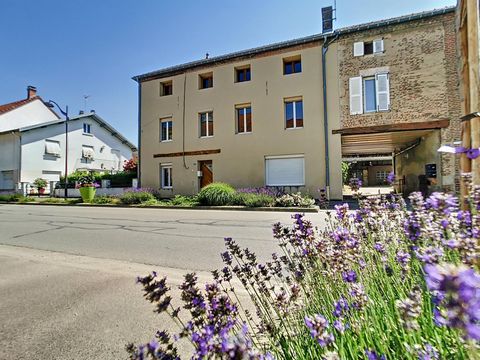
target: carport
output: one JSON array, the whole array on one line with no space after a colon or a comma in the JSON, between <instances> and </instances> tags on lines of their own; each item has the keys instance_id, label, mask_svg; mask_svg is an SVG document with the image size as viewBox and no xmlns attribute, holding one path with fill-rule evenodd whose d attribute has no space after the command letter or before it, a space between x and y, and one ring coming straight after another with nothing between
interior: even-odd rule
<instances>
[{"instance_id":1,"label":"carport","mask_svg":"<svg viewBox=\"0 0 480 360\"><path fill-rule=\"evenodd\" d=\"M394 124L344 128L332 131L332 133L341 135L342 158L346 161L364 162L367 174L370 171L367 179L363 176L367 183L372 178L371 171L377 171L377 180L382 178L387 168L385 159L391 159L389 168L394 170L396 177L396 185L397 191L407 194L413 191L426 191L427 187L434 188L441 185L440 166L440 154L436 151L441 145L440 129L449 127L449 119L440 120L420 122L398 123ZM383 164L383 168L378 167Z\"/></svg>"}]
</instances>

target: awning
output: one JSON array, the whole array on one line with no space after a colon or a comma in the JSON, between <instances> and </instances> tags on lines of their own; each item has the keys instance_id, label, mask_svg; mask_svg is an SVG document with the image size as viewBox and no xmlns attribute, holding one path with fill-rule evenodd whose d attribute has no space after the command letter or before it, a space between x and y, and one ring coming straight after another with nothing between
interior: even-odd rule
<instances>
[{"instance_id":1,"label":"awning","mask_svg":"<svg viewBox=\"0 0 480 360\"><path fill-rule=\"evenodd\" d=\"M51 155L60 156L61 151L60 147L60 143L56 141L46 141L45 144L45 153Z\"/></svg>"},{"instance_id":2,"label":"awning","mask_svg":"<svg viewBox=\"0 0 480 360\"><path fill-rule=\"evenodd\" d=\"M83 146L82 149L82 157L89 159L93 159L95 154L93 147L89 147Z\"/></svg>"},{"instance_id":3,"label":"awning","mask_svg":"<svg viewBox=\"0 0 480 360\"><path fill-rule=\"evenodd\" d=\"M331 131L334 134L341 134L342 155L390 154L401 151L411 145L415 144L420 138L425 136L436 130L449 126L449 120L439 120L437 121L402 123L386 125L380 125L374 126L345 128Z\"/></svg>"}]
</instances>

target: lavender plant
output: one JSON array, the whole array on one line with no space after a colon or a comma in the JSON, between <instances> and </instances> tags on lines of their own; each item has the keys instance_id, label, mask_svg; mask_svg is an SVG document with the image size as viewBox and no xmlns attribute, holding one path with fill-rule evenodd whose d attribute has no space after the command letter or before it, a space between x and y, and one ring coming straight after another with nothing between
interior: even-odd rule
<instances>
[{"instance_id":1,"label":"lavender plant","mask_svg":"<svg viewBox=\"0 0 480 360\"><path fill-rule=\"evenodd\" d=\"M192 359L478 359L480 334L480 277L479 273L480 209L480 187L471 189L469 210L460 210L458 200L450 194L434 193L427 200L417 193L410 195L411 210L407 210L404 200L395 195L377 196L359 199L359 210L351 211L346 203L328 213L326 227L318 229L301 214L293 215L293 226L273 225L273 236L278 241L279 251L262 263L251 250L242 248L231 238L225 238L226 251L221 254L225 267L213 272L213 281L201 289L194 274L188 274L180 287L183 307L174 307L165 278L158 279L156 272L138 279L144 290L145 297L155 305L156 312L169 314L180 325L178 334L157 333L155 340L139 347L129 346L132 358L178 359L177 339L188 339L193 345ZM239 302L233 281L239 281L250 297L251 305Z\"/></svg>"}]
</instances>

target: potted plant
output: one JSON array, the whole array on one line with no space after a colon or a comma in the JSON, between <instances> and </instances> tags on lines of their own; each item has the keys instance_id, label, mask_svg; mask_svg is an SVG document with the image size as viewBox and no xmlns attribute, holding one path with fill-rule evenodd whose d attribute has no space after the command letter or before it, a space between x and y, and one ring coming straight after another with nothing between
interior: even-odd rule
<instances>
[{"instance_id":1,"label":"potted plant","mask_svg":"<svg viewBox=\"0 0 480 360\"><path fill-rule=\"evenodd\" d=\"M95 198L96 188L100 186L94 181L94 177L93 173L85 173L77 180L77 184L76 188L78 188L80 192L80 194L84 203L88 203L92 201Z\"/></svg>"},{"instance_id":2,"label":"potted plant","mask_svg":"<svg viewBox=\"0 0 480 360\"><path fill-rule=\"evenodd\" d=\"M44 194L46 188L48 183L47 180L46 180L42 178L39 178L35 179L33 184L35 188L37 188L39 194Z\"/></svg>"}]
</instances>

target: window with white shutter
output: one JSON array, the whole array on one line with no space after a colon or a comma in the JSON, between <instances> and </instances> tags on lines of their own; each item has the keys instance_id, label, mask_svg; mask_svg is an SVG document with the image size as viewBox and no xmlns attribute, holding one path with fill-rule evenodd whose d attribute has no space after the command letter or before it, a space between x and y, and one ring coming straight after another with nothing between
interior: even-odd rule
<instances>
[{"instance_id":1,"label":"window with white shutter","mask_svg":"<svg viewBox=\"0 0 480 360\"><path fill-rule=\"evenodd\" d=\"M362 42L355 42L353 46L353 54L355 57L358 56L363 56L364 54L364 43Z\"/></svg>"},{"instance_id":2,"label":"window with white shutter","mask_svg":"<svg viewBox=\"0 0 480 360\"><path fill-rule=\"evenodd\" d=\"M383 39L378 39L373 41L373 53L383 53L384 51L384 44Z\"/></svg>"},{"instance_id":3,"label":"window with white shutter","mask_svg":"<svg viewBox=\"0 0 480 360\"><path fill-rule=\"evenodd\" d=\"M376 80L377 107L377 111L388 111L390 108L389 84L389 73L384 73L382 74L376 74L375 78Z\"/></svg>"},{"instance_id":4,"label":"window with white shutter","mask_svg":"<svg viewBox=\"0 0 480 360\"><path fill-rule=\"evenodd\" d=\"M363 107L362 84L362 77L353 77L349 79L350 106L350 114L352 115L363 114Z\"/></svg>"}]
</instances>

